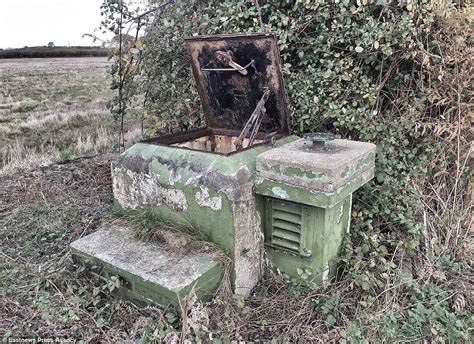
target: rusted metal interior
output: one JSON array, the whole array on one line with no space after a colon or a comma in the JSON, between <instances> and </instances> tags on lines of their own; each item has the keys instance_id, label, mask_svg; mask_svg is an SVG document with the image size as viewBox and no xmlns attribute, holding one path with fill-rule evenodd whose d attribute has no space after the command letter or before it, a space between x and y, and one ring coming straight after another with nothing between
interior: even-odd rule
<instances>
[{"instance_id":1,"label":"rusted metal interior","mask_svg":"<svg viewBox=\"0 0 474 344\"><path fill-rule=\"evenodd\" d=\"M207 127L159 137L144 142L161 145L170 145L178 148L199 150L227 155L278 139L289 134L289 125L287 109L287 96L284 90L279 53L275 33L250 34L203 36L193 37L186 40L193 72L205 117Z\"/></svg>"},{"instance_id":2,"label":"rusted metal interior","mask_svg":"<svg viewBox=\"0 0 474 344\"><path fill-rule=\"evenodd\" d=\"M170 134L143 141L150 144L173 146L179 148L204 151L212 153L227 155L238 153L234 143L237 141L240 132L238 131L219 129L200 128L174 134ZM283 135L272 133L268 134L264 133L258 133L251 147L248 146L249 138L245 138L243 141L243 148L238 151L242 151L263 144L268 144L273 140L283 137Z\"/></svg>"},{"instance_id":3,"label":"rusted metal interior","mask_svg":"<svg viewBox=\"0 0 474 344\"><path fill-rule=\"evenodd\" d=\"M172 145L172 146L188 148L218 153L227 154L234 152L238 148L236 144L239 138L235 136L213 135L211 136L204 136L194 140L181 143L177 143ZM250 139L248 138L244 138L243 143L243 148L249 147ZM253 142L258 144L263 141L257 140Z\"/></svg>"}]
</instances>

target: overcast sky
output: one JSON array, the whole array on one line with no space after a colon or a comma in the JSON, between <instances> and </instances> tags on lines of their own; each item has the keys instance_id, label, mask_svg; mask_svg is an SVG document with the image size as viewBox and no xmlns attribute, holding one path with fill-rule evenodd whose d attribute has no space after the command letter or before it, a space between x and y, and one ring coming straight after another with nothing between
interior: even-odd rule
<instances>
[{"instance_id":1,"label":"overcast sky","mask_svg":"<svg viewBox=\"0 0 474 344\"><path fill-rule=\"evenodd\" d=\"M53 41L56 46L79 45L92 45L92 39L80 37L86 33L92 33L101 23L100 10L101 0L0 0L0 49L9 47L16 48L27 46L43 46ZM100 45L97 41L94 45Z\"/></svg>"}]
</instances>

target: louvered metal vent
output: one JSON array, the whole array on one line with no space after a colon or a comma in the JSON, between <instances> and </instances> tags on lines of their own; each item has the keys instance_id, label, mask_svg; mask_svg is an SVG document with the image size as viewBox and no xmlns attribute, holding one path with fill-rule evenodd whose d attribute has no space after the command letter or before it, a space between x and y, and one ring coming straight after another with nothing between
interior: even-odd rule
<instances>
[{"instance_id":1,"label":"louvered metal vent","mask_svg":"<svg viewBox=\"0 0 474 344\"><path fill-rule=\"evenodd\" d=\"M300 248L302 214L302 210L300 206L277 201L273 201L272 214L272 244L278 246L297 252L299 252Z\"/></svg>"},{"instance_id":2,"label":"louvered metal vent","mask_svg":"<svg viewBox=\"0 0 474 344\"><path fill-rule=\"evenodd\" d=\"M283 201L269 198L267 201L267 218L266 233L267 243L274 248L277 248L293 252L305 256L309 256L310 252L306 251L302 246L304 233L302 232L305 214L304 211L304 207L298 204Z\"/></svg>"}]
</instances>

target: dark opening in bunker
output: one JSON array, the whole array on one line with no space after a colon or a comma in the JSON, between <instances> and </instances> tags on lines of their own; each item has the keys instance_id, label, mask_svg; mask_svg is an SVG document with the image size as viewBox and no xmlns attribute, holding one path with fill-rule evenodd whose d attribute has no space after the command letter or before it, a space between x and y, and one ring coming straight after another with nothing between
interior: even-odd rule
<instances>
[{"instance_id":1,"label":"dark opening in bunker","mask_svg":"<svg viewBox=\"0 0 474 344\"><path fill-rule=\"evenodd\" d=\"M262 133L258 134L251 147L248 146L249 138L244 138L241 150L237 150L235 145L240 132L238 131L219 129L200 128L178 133L165 135L147 140L142 142L152 144L170 146L185 149L204 151L217 154L229 155L244 151L253 147L271 143L274 140L283 137L283 135Z\"/></svg>"}]
</instances>

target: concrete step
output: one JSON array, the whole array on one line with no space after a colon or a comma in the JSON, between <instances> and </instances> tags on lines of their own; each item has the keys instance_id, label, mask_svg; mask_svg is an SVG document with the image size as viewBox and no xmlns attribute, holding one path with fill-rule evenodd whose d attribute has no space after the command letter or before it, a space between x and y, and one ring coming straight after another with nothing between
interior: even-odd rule
<instances>
[{"instance_id":1,"label":"concrete step","mask_svg":"<svg viewBox=\"0 0 474 344\"><path fill-rule=\"evenodd\" d=\"M109 227L98 231L75 241L70 245L74 260L85 265L94 273L104 276L120 276L125 282L120 291L125 297L140 303L157 303L164 306L171 304L178 305L178 298L183 299L194 286L197 297L201 300L206 300L210 298L219 285L223 271L222 264L211 256L193 252L177 253L167 249L161 244L142 241L134 237L131 230L122 224L114 224Z\"/></svg>"}]
</instances>

